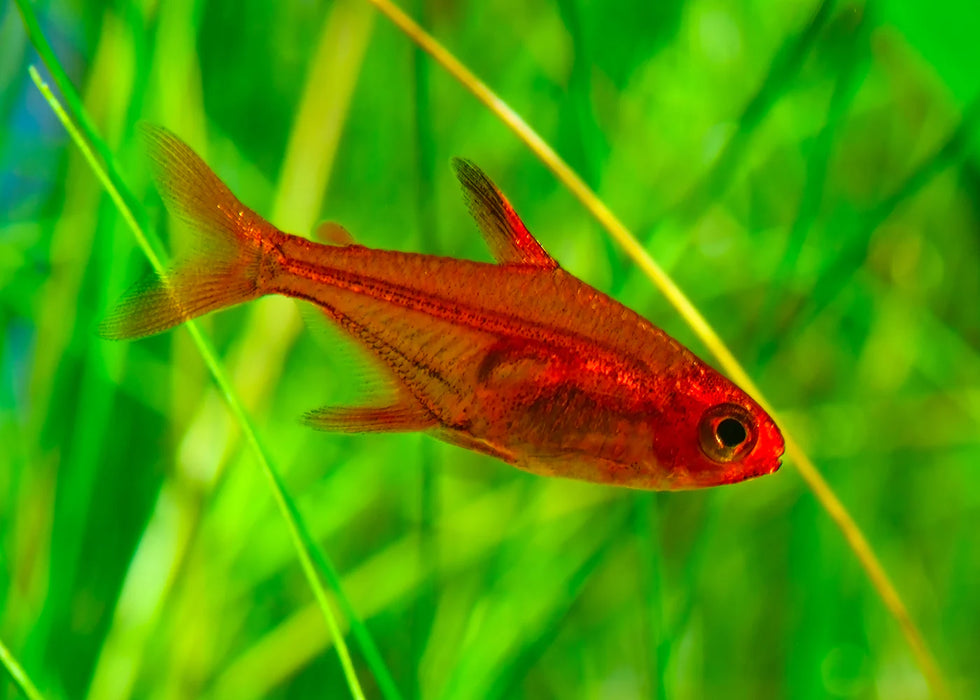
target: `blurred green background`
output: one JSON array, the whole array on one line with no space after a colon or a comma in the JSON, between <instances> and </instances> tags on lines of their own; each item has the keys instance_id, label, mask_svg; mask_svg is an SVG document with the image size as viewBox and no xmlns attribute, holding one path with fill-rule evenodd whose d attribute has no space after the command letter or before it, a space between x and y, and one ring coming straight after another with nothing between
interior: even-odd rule
<instances>
[{"instance_id":1,"label":"blurred green background","mask_svg":"<svg viewBox=\"0 0 980 700\"><path fill-rule=\"evenodd\" d=\"M828 2L409 0L402 4L535 127L642 239L743 361L867 534L959 696L980 693L980 546L980 243L978 115L980 15L974 2ZM206 318L203 323L311 531L331 558L404 698L670 697L919 698L929 694L907 646L846 544L790 465L770 477L712 491L653 495L535 477L419 435L334 435L310 431L296 420L308 409L357 398L359 376L288 300L267 299ZM344 698L349 692L268 487L184 329L136 343L103 342L94 329L114 300L149 268L130 232L26 74L37 61L13 2L0 3L0 635L48 698ZM150 221L172 238L133 131L140 118L163 124L192 144L245 202L286 230L307 234L320 219L339 221L366 245L489 260L447 164L453 154L473 158L507 193L531 229L568 270L615 296L703 354L690 329L533 156L498 121L363 0L282 3L184 0L137 3L60 0L35 3L41 24ZM369 697L382 692L355 647L354 660ZM0 698L18 694L4 678Z\"/></svg>"}]
</instances>

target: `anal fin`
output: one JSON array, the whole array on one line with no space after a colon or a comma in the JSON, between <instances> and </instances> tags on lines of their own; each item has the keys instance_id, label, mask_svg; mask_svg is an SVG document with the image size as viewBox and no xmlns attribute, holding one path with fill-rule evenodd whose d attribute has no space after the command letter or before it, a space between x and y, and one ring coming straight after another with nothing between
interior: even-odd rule
<instances>
[{"instance_id":1,"label":"anal fin","mask_svg":"<svg viewBox=\"0 0 980 700\"><path fill-rule=\"evenodd\" d=\"M419 405L407 403L380 407L374 406L352 407L326 407L307 413L303 422L316 429L335 432L357 433L368 432L410 432L423 431L435 427L438 423L437 419Z\"/></svg>"}]
</instances>

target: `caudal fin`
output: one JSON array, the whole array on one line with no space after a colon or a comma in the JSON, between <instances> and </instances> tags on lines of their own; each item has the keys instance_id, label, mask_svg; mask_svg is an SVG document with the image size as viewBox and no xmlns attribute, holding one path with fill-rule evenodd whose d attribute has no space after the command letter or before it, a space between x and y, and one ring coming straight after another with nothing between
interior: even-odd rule
<instances>
[{"instance_id":1,"label":"caudal fin","mask_svg":"<svg viewBox=\"0 0 980 700\"><path fill-rule=\"evenodd\" d=\"M190 258L174 266L164 277L152 276L133 287L99 327L99 334L108 339L138 338L159 333L183 322L211 311L253 299L263 294L260 276L262 272L262 241L280 235L274 227L241 203L198 156L176 136L161 127L142 124L141 135L154 166L154 175L163 200L172 215L181 219L200 234Z\"/></svg>"}]
</instances>

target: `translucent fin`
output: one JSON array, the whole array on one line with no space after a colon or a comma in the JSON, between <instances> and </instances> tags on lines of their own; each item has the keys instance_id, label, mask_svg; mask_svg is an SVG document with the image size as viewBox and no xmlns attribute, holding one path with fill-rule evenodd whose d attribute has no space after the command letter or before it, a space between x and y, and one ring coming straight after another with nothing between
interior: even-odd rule
<instances>
[{"instance_id":1,"label":"translucent fin","mask_svg":"<svg viewBox=\"0 0 980 700\"><path fill-rule=\"evenodd\" d=\"M112 340L141 338L163 332L183 322L217 309L233 305L259 296L256 289L254 270L230 268L220 271L177 267L164 278L153 275L134 285L99 326L98 332L101 337Z\"/></svg>"},{"instance_id":2,"label":"translucent fin","mask_svg":"<svg viewBox=\"0 0 980 700\"><path fill-rule=\"evenodd\" d=\"M210 253L217 247L225 247L233 251L239 251L244 243L257 245L268 233L277 230L249 208L243 205L197 154L174 134L159 126L141 123L140 131L143 142L153 164L153 173L165 204L172 215L183 220L192 228L200 233L202 246Z\"/></svg>"},{"instance_id":3,"label":"translucent fin","mask_svg":"<svg viewBox=\"0 0 980 700\"><path fill-rule=\"evenodd\" d=\"M485 454L512 465L517 465L518 461L517 456L512 452L502 447L494 445L488 441L459 430L440 428L433 431L434 436L443 441L462 448Z\"/></svg>"},{"instance_id":4,"label":"translucent fin","mask_svg":"<svg viewBox=\"0 0 980 700\"><path fill-rule=\"evenodd\" d=\"M333 222L322 222L316 226L313 235L313 239L326 244L340 247L344 247L357 244L349 232L342 226Z\"/></svg>"},{"instance_id":5,"label":"translucent fin","mask_svg":"<svg viewBox=\"0 0 980 700\"><path fill-rule=\"evenodd\" d=\"M204 313L261 296L262 244L280 234L274 227L242 204L195 153L177 137L161 127L141 124L141 134L154 166L154 174L162 197L169 211L199 233L193 257L177 265L163 279L154 275L134 286L100 326L99 334L108 339L136 338L158 333Z\"/></svg>"},{"instance_id":6,"label":"translucent fin","mask_svg":"<svg viewBox=\"0 0 980 700\"><path fill-rule=\"evenodd\" d=\"M356 387L357 402L375 405L383 405L394 402L400 388L397 380L392 374L390 369L366 348L356 337L352 337L328 316L321 307L310 303L297 302L300 314L310 337L323 353L322 361L330 364L331 374L345 379L341 387L331 385L330 400L345 403L355 400L354 390L347 387Z\"/></svg>"},{"instance_id":7,"label":"translucent fin","mask_svg":"<svg viewBox=\"0 0 980 700\"><path fill-rule=\"evenodd\" d=\"M558 269L558 264L543 248L528 230L506 198L488 177L471 161L455 157L451 163L462 186L467 205L478 225L495 259L502 264L520 264L540 266L549 269Z\"/></svg>"},{"instance_id":8,"label":"translucent fin","mask_svg":"<svg viewBox=\"0 0 980 700\"><path fill-rule=\"evenodd\" d=\"M325 407L309 413L305 417L304 422L314 428L328 431L353 433L368 432L410 432L427 430L437 425L437 420L417 404L407 403L383 407Z\"/></svg>"}]
</instances>

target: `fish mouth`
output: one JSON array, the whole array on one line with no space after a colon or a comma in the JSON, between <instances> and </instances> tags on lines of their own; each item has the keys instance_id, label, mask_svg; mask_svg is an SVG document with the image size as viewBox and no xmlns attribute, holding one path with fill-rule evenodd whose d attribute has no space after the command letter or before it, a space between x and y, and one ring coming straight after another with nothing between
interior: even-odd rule
<instances>
[{"instance_id":1,"label":"fish mouth","mask_svg":"<svg viewBox=\"0 0 980 700\"><path fill-rule=\"evenodd\" d=\"M762 460L755 460L750 464L730 464L724 471L714 470L707 470L700 473L687 473L676 475L665 484L662 488L666 490L685 490L707 488L736 484L775 473L782 467L782 461L779 455Z\"/></svg>"},{"instance_id":2,"label":"fish mouth","mask_svg":"<svg viewBox=\"0 0 980 700\"><path fill-rule=\"evenodd\" d=\"M735 483L769 475L777 472L782 465L782 460L778 458L773 461L761 464L753 468L745 470L739 479L727 483Z\"/></svg>"},{"instance_id":3,"label":"fish mouth","mask_svg":"<svg viewBox=\"0 0 980 700\"><path fill-rule=\"evenodd\" d=\"M782 461L779 457L772 461L774 462L762 465L750 473L750 478L764 476L776 473L782 467Z\"/></svg>"}]
</instances>

